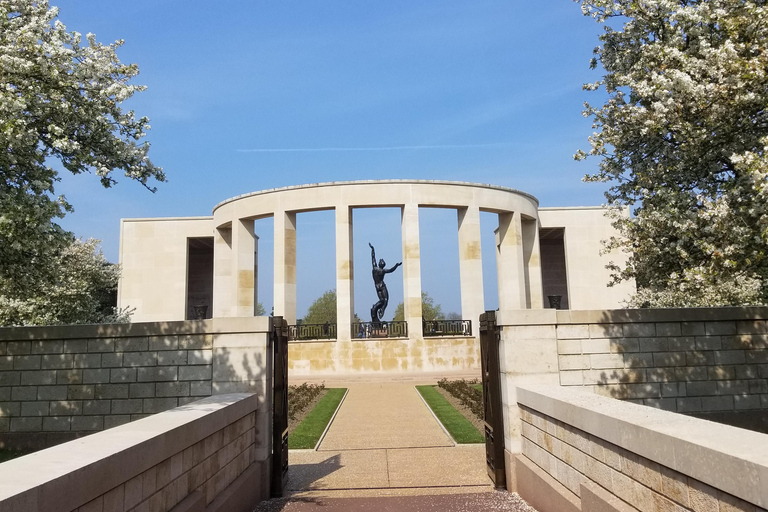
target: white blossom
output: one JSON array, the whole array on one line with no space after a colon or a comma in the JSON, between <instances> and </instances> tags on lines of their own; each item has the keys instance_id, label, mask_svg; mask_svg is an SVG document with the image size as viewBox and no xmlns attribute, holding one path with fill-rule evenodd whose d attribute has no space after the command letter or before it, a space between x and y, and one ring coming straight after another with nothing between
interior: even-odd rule
<instances>
[{"instance_id":1,"label":"white blossom","mask_svg":"<svg viewBox=\"0 0 768 512\"><path fill-rule=\"evenodd\" d=\"M108 263L98 247L99 240L90 239L85 241L73 240L56 258L54 262L58 270L54 279L39 283L35 293L31 293L21 296L10 296L0 290L0 325L42 325L88 323L105 323L128 322L132 310L119 310L109 305L111 299L108 295L116 291L120 272L119 266Z\"/></svg>"},{"instance_id":2,"label":"white blossom","mask_svg":"<svg viewBox=\"0 0 768 512\"><path fill-rule=\"evenodd\" d=\"M678 306L768 304L768 86L768 56L765 43L768 39L768 8L766 0L648 0L641 2L618 0L578 0L584 13L609 26L594 53L606 72L597 84L609 94L603 107L586 106L585 115L592 117L597 133L589 137L590 151L578 151L574 158L600 157L599 171L585 180L612 183L606 194L609 206L634 208L631 219L614 213L614 224L625 237L606 240L606 250L622 250L630 257L626 267L612 266L614 282L633 278L639 289L629 306ZM595 91L595 83L584 87Z\"/></svg>"},{"instance_id":3,"label":"white blossom","mask_svg":"<svg viewBox=\"0 0 768 512\"><path fill-rule=\"evenodd\" d=\"M72 209L64 197L55 195L54 186L58 178L57 173L49 164L56 160L71 173L95 173L106 188L116 183L112 172L118 170L152 190L150 180L165 181L164 173L146 157L150 144L137 142L149 128L148 119L121 110L120 103L145 87L129 83L138 73L137 65L121 63L116 54L122 40L106 46L97 42L94 34L87 34L85 46L79 33L67 31L65 25L57 19L58 9L49 7L47 0L0 0L0 157L0 292L6 304L29 300L31 291L57 279L57 270L51 266L72 244L72 237L54 222Z\"/></svg>"}]
</instances>

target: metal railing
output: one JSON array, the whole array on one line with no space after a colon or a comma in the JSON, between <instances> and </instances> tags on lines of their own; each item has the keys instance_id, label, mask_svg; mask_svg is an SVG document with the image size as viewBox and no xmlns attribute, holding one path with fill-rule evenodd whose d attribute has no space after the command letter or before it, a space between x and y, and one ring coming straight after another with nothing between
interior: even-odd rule
<instances>
[{"instance_id":1,"label":"metal railing","mask_svg":"<svg viewBox=\"0 0 768 512\"><path fill-rule=\"evenodd\" d=\"M288 337L289 341L306 340L336 339L337 335L337 324L326 323L324 324L310 324L288 325Z\"/></svg>"},{"instance_id":2,"label":"metal railing","mask_svg":"<svg viewBox=\"0 0 768 512\"><path fill-rule=\"evenodd\" d=\"M408 337L407 321L376 322L368 322L352 323L351 328L351 334L353 338L391 338ZM301 324L288 326L288 341L322 340L337 339L337 325L333 322L323 324ZM472 336L472 320L433 320L423 322L423 336L428 337L453 336Z\"/></svg>"},{"instance_id":3,"label":"metal railing","mask_svg":"<svg viewBox=\"0 0 768 512\"><path fill-rule=\"evenodd\" d=\"M428 337L453 336L472 336L472 325L471 320L432 320L432 321L423 321L423 336Z\"/></svg>"},{"instance_id":4,"label":"metal railing","mask_svg":"<svg viewBox=\"0 0 768 512\"><path fill-rule=\"evenodd\" d=\"M390 322L379 322L375 323L369 322L352 323L352 337L356 339L367 338L393 338L408 337L407 321L392 321Z\"/></svg>"}]
</instances>

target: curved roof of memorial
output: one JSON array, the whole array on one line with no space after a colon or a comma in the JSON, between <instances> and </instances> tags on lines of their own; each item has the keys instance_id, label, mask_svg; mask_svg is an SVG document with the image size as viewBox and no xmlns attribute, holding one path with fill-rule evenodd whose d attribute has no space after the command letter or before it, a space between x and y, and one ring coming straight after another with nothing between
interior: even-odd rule
<instances>
[{"instance_id":1,"label":"curved roof of memorial","mask_svg":"<svg viewBox=\"0 0 768 512\"><path fill-rule=\"evenodd\" d=\"M275 188L252 192L236 196L225 200L214 206L213 213L219 208L229 203L250 197L302 189L351 185L375 185L398 184L433 185L445 185L492 189L517 194L527 197L539 204L538 198L528 193L515 189L496 185L457 181L437 180L393 179L387 180L368 180L346 181L328 182L298 185Z\"/></svg>"}]
</instances>

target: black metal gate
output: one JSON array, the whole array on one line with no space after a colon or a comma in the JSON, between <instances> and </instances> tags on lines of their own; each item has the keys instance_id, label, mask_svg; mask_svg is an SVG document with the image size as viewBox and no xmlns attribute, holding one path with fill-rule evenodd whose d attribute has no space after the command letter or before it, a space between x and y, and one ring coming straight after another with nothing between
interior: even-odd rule
<instances>
[{"instance_id":1,"label":"black metal gate","mask_svg":"<svg viewBox=\"0 0 768 512\"><path fill-rule=\"evenodd\" d=\"M480 318L480 339L482 374L484 413L484 422L487 471L497 489L506 488L506 482L504 452L504 433L499 352L500 332L496 325L496 311L486 311Z\"/></svg>"},{"instance_id":2,"label":"black metal gate","mask_svg":"<svg viewBox=\"0 0 768 512\"><path fill-rule=\"evenodd\" d=\"M271 318L271 342L273 350L273 373L272 377L273 389L273 415L271 497L282 497L286 482L288 467L288 323L281 316Z\"/></svg>"}]
</instances>

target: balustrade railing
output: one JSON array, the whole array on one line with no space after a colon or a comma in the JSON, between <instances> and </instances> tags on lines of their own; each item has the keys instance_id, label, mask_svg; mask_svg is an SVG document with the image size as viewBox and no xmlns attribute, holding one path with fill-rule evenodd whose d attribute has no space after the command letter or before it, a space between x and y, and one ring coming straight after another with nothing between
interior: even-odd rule
<instances>
[{"instance_id":1,"label":"balustrade railing","mask_svg":"<svg viewBox=\"0 0 768 512\"><path fill-rule=\"evenodd\" d=\"M353 323L351 333L353 338L393 338L408 337L407 321L375 322L368 322ZM472 336L472 320L433 320L423 322L423 333L425 337L456 336ZM288 341L320 340L337 339L337 325L329 323L323 324L301 324L288 326Z\"/></svg>"},{"instance_id":2,"label":"balustrade railing","mask_svg":"<svg viewBox=\"0 0 768 512\"><path fill-rule=\"evenodd\" d=\"M472 325L471 320L432 320L432 321L423 321L423 333L425 337L454 336L472 336Z\"/></svg>"},{"instance_id":3,"label":"balustrade railing","mask_svg":"<svg viewBox=\"0 0 768 512\"><path fill-rule=\"evenodd\" d=\"M352 323L352 338L393 338L408 337L407 321L392 321L390 322L379 322L375 323L369 322Z\"/></svg>"},{"instance_id":4,"label":"balustrade railing","mask_svg":"<svg viewBox=\"0 0 768 512\"><path fill-rule=\"evenodd\" d=\"M309 324L289 325L288 328L289 333L288 336L289 341L333 339L336 339L337 335L337 324L326 323L324 324Z\"/></svg>"}]
</instances>

